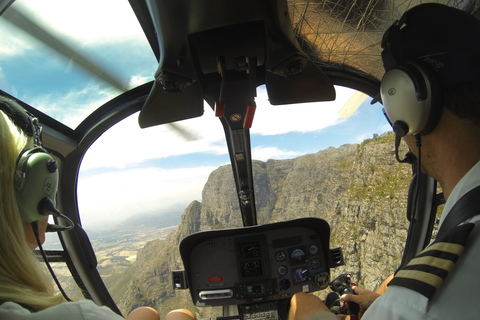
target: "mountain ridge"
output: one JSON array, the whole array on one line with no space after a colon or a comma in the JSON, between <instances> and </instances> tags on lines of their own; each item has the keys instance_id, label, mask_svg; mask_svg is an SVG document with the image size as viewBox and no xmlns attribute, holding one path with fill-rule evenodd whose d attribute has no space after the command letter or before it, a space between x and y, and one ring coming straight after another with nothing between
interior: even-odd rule
<instances>
[{"instance_id":1,"label":"mountain ridge","mask_svg":"<svg viewBox=\"0 0 480 320\"><path fill-rule=\"evenodd\" d=\"M397 163L394 156L393 133L389 133L365 140L360 144L349 144L286 160L252 161L258 223L262 224L304 217L318 217L327 221L331 228L331 247L342 246L347 265L332 270L332 279L337 273L350 272L356 283L372 290L399 266L402 255L408 227L406 216L407 191L411 176L411 167ZM187 307L195 312L198 318L211 317L217 312L211 308L197 308L192 305L188 291L172 291L171 271L184 269L178 251L178 245L183 238L195 232L242 226L238 200L231 168L228 164L211 172L202 192L202 201L193 201L183 212L179 226L162 241L152 240L138 254L137 260L131 267L135 272L129 271L130 282L124 285L126 289L122 297L117 292L116 299L120 309L125 313L142 304L152 306L165 315L168 310Z\"/></svg>"}]
</instances>

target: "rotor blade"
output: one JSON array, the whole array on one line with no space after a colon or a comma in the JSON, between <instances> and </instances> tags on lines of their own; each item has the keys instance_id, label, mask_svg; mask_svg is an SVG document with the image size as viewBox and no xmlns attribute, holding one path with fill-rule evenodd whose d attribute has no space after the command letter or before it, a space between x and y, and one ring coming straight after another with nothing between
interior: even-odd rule
<instances>
[{"instance_id":1,"label":"rotor blade","mask_svg":"<svg viewBox=\"0 0 480 320\"><path fill-rule=\"evenodd\" d=\"M338 113L341 117L345 118L349 118L359 107L368 97L369 96L359 91L356 91L345 104L339 111Z\"/></svg>"},{"instance_id":2,"label":"rotor blade","mask_svg":"<svg viewBox=\"0 0 480 320\"><path fill-rule=\"evenodd\" d=\"M200 138L197 134L176 122L171 122L173 123L168 123L165 125L169 125L180 137L186 141L195 141L200 140Z\"/></svg>"},{"instance_id":3,"label":"rotor blade","mask_svg":"<svg viewBox=\"0 0 480 320\"><path fill-rule=\"evenodd\" d=\"M44 27L33 21L27 16L12 6L1 15L9 22L40 41L52 49L78 65L85 70L98 77L115 88L123 92L127 90L127 88L111 74L97 65L92 61L81 55L73 48L67 44Z\"/></svg>"},{"instance_id":4,"label":"rotor blade","mask_svg":"<svg viewBox=\"0 0 480 320\"><path fill-rule=\"evenodd\" d=\"M1 0L0 3L0 17L4 12L15 0Z\"/></svg>"}]
</instances>

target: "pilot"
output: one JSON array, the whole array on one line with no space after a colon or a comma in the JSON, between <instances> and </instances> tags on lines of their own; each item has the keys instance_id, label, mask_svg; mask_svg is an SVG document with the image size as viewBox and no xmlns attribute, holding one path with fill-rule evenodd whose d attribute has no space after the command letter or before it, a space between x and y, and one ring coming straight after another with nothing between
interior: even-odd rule
<instances>
[{"instance_id":1,"label":"pilot","mask_svg":"<svg viewBox=\"0 0 480 320\"><path fill-rule=\"evenodd\" d=\"M480 311L477 285L480 281L478 266L480 262L480 206L478 201L480 177L480 21L460 10L437 4L423 4L411 9L385 33L382 43L383 48L382 57L386 71L381 83L381 94L386 113L398 137L403 137L420 163L422 169L438 181L447 200L440 221L440 227L435 241L403 267L396 272L385 293L380 296L361 288L355 288L356 295L344 295L343 300L357 302L363 309L363 319L477 319ZM322 301L313 295L301 293L293 296L290 317L297 320L334 319Z\"/></svg>"},{"instance_id":2,"label":"pilot","mask_svg":"<svg viewBox=\"0 0 480 320\"><path fill-rule=\"evenodd\" d=\"M0 96L0 161L0 319L16 320L39 319L67 319L71 320L98 319L124 319L105 306L98 306L90 300L82 300L74 302L68 302L60 295L55 293L51 279L45 272L39 261L34 256L33 251L37 246L37 240L30 223L24 223L21 218L14 185L14 176L19 156L26 149L33 145L32 138L28 137L23 130L16 126L11 118L3 110L14 110L17 114L25 111L14 101ZM127 320L160 320L159 315L154 309L147 307L138 307L127 316ZM45 239L45 233L48 217L38 223L39 239L41 244ZM175 311L166 316L166 320L182 320L182 312Z\"/></svg>"}]
</instances>

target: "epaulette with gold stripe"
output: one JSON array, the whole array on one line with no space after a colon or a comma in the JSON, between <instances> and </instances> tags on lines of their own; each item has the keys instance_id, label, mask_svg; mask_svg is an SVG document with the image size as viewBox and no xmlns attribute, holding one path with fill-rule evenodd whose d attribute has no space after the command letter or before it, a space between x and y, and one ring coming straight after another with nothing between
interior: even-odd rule
<instances>
[{"instance_id":1,"label":"epaulette with gold stripe","mask_svg":"<svg viewBox=\"0 0 480 320\"><path fill-rule=\"evenodd\" d=\"M441 238L437 239L414 258L403 268L399 269L392 280L388 285L405 287L421 294L429 299L431 299L437 290L449 274L464 249L468 237L474 226L473 222L453 228L444 234Z\"/></svg>"}]
</instances>

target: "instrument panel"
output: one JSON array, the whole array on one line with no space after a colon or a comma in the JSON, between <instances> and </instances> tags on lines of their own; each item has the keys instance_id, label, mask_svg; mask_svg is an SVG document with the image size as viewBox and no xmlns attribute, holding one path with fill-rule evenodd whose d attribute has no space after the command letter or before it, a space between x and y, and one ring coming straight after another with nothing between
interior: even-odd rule
<instances>
[{"instance_id":1,"label":"instrument panel","mask_svg":"<svg viewBox=\"0 0 480 320\"><path fill-rule=\"evenodd\" d=\"M273 301L288 298L297 292L311 292L324 289L328 286L330 262L329 255L329 242L330 230L328 224L324 220L316 218L306 218L259 226L202 232L186 237L179 246L184 264L186 276L193 302L198 306L242 305Z\"/></svg>"}]
</instances>

